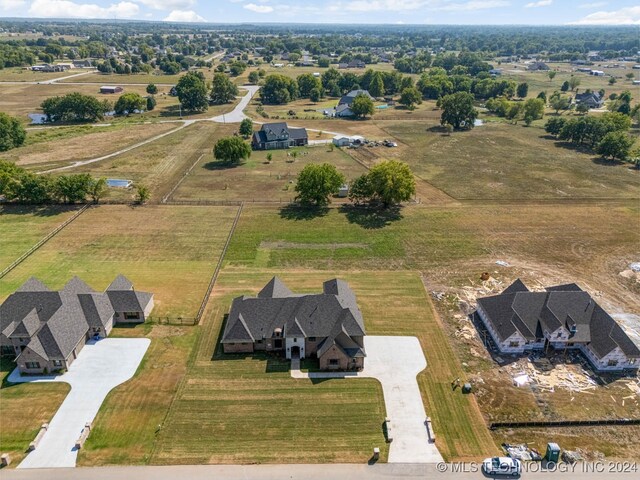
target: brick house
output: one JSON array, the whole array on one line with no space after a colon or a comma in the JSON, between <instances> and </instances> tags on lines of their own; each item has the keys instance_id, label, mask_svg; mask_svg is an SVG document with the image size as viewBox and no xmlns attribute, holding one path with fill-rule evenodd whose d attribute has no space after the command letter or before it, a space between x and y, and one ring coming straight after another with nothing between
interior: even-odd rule
<instances>
[{"instance_id":1,"label":"brick house","mask_svg":"<svg viewBox=\"0 0 640 480\"><path fill-rule=\"evenodd\" d=\"M0 305L0 354L14 357L21 373L40 374L66 369L72 364L88 340L107 336L116 323L143 323L154 307L153 294L134 290L131 282L121 275L112 282L104 293L95 292L78 277L74 277L59 291L52 291L41 282L32 277Z\"/></svg>"},{"instance_id":2,"label":"brick house","mask_svg":"<svg viewBox=\"0 0 640 480\"><path fill-rule=\"evenodd\" d=\"M484 324L501 354L522 354L529 351L553 349L562 350L579 350L597 371L621 372L640 368L640 350L617 323L590 295L575 284L560 285L551 287L542 292L532 292L519 279L500 294L478 299L477 314Z\"/></svg>"},{"instance_id":3,"label":"brick house","mask_svg":"<svg viewBox=\"0 0 640 480\"><path fill-rule=\"evenodd\" d=\"M293 294L278 277L274 277L260 292L257 297L242 296L233 300L221 341L224 353L249 353L260 351L284 353L286 358L318 358L321 370L359 370L363 368L365 353L363 338L366 334L362 316L357 304L355 295L346 282L335 278L323 283L323 293L305 295Z\"/></svg>"}]
</instances>

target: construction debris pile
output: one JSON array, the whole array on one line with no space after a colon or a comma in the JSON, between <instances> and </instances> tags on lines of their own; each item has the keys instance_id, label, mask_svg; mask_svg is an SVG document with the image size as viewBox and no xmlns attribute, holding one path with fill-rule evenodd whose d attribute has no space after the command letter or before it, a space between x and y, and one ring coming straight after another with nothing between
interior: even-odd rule
<instances>
[{"instance_id":1,"label":"construction debris pile","mask_svg":"<svg viewBox=\"0 0 640 480\"><path fill-rule=\"evenodd\" d=\"M553 363L547 359L531 357L517 361L510 365L511 375L515 386L523 386L531 384L535 386L540 391L553 393L557 387L558 388L576 392L583 392L591 390L595 390L598 384L586 370L581 366L577 364Z\"/></svg>"},{"instance_id":2,"label":"construction debris pile","mask_svg":"<svg viewBox=\"0 0 640 480\"><path fill-rule=\"evenodd\" d=\"M635 279L636 282L640 283L640 262L634 262L629 265L628 268L619 273L619 275L625 278L630 279Z\"/></svg>"},{"instance_id":3,"label":"construction debris pile","mask_svg":"<svg viewBox=\"0 0 640 480\"><path fill-rule=\"evenodd\" d=\"M542 455L535 449L530 447L526 444L508 444L504 443L502 446L507 456L522 461L542 461Z\"/></svg>"},{"instance_id":4,"label":"construction debris pile","mask_svg":"<svg viewBox=\"0 0 640 480\"><path fill-rule=\"evenodd\" d=\"M561 455L562 460L567 463L573 464L584 459L582 455L577 451L572 451L564 450Z\"/></svg>"}]
</instances>

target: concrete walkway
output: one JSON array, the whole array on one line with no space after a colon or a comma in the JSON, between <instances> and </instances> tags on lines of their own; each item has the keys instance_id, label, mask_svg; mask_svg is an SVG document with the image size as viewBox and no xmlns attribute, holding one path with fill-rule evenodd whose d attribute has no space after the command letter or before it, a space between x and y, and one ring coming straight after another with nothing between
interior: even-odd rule
<instances>
[{"instance_id":1,"label":"concrete walkway","mask_svg":"<svg viewBox=\"0 0 640 480\"><path fill-rule=\"evenodd\" d=\"M109 338L88 342L65 374L54 377L21 377L16 368L7 379L10 383L43 382L65 382L71 384L71 390L49 424L48 428L36 450L28 454L17 468L50 468L75 467L77 454L74 446L85 424L93 421L106 396L112 389L133 377L150 343L147 338L135 339Z\"/></svg>"},{"instance_id":2,"label":"concrete walkway","mask_svg":"<svg viewBox=\"0 0 640 480\"><path fill-rule=\"evenodd\" d=\"M425 424L426 415L416 376L428 366L417 337L366 336L364 340L367 356L364 369L359 372L319 372L307 373L299 371L299 364L292 363L292 378L376 378L382 385L387 414L390 421L393 440L390 445L388 463L435 463L443 460L434 443L429 442L429 433Z\"/></svg>"}]
</instances>

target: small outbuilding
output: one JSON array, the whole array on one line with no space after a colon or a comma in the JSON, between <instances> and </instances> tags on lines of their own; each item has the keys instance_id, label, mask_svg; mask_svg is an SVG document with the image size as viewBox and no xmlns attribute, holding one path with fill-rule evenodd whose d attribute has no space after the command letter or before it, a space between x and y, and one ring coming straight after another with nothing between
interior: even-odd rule
<instances>
[{"instance_id":1,"label":"small outbuilding","mask_svg":"<svg viewBox=\"0 0 640 480\"><path fill-rule=\"evenodd\" d=\"M117 86L101 86L100 89L100 93L103 94L114 94L123 92L123 87Z\"/></svg>"}]
</instances>

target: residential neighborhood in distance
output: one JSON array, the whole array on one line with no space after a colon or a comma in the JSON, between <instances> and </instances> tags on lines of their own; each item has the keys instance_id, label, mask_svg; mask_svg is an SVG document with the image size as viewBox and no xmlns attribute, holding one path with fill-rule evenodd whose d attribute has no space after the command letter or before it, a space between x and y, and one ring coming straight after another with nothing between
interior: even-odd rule
<instances>
[{"instance_id":1,"label":"residential neighborhood in distance","mask_svg":"<svg viewBox=\"0 0 640 480\"><path fill-rule=\"evenodd\" d=\"M141 479L384 478L637 478L640 459L640 22L637 2L483 1L297 1L54 2L27 0L0 3L0 476L4 480Z\"/></svg>"}]
</instances>

